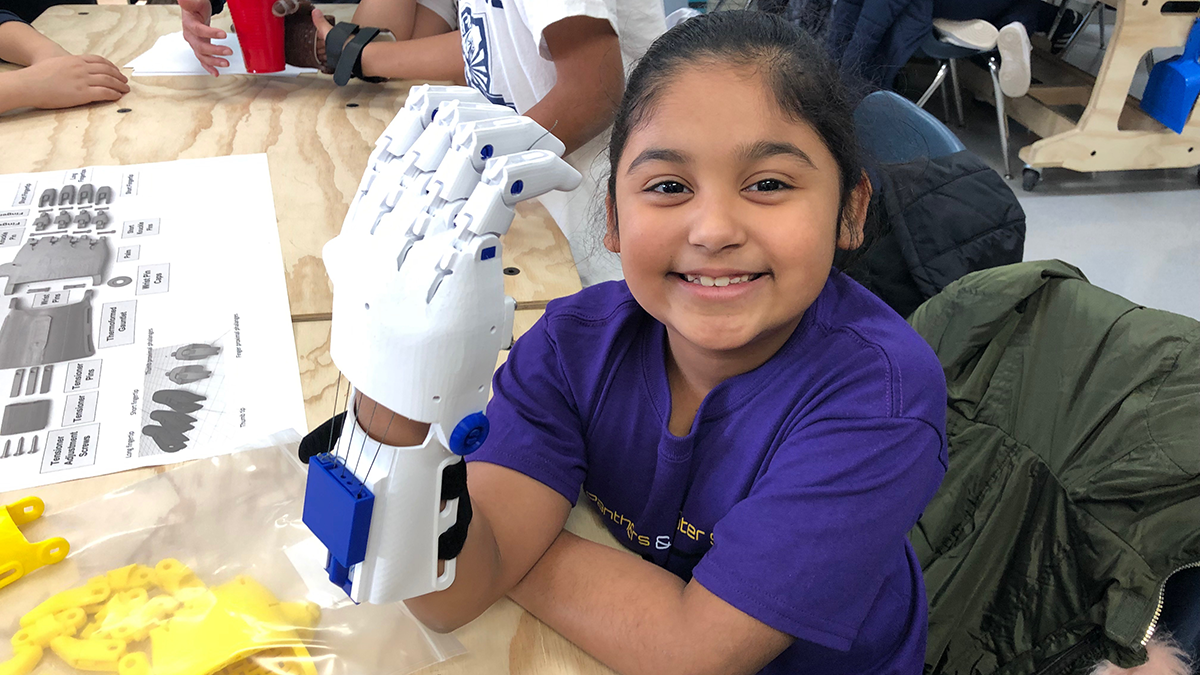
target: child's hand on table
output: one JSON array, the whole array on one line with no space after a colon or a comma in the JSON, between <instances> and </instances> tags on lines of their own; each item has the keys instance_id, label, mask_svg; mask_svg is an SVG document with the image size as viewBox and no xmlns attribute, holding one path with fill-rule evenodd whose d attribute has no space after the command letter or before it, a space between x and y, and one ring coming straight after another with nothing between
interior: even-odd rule
<instances>
[{"instance_id":1,"label":"child's hand on table","mask_svg":"<svg viewBox=\"0 0 1200 675\"><path fill-rule=\"evenodd\" d=\"M99 101L116 101L131 90L127 79L115 65L102 57L94 55L72 55L64 54L43 59L14 74L20 77L25 94L24 101L29 106L44 109L54 109L71 107Z\"/></svg>"},{"instance_id":2,"label":"child's hand on table","mask_svg":"<svg viewBox=\"0 0 1200 675\"><path fill-rule=\"evenodd\" d=\"M223 39L228 36L225 31L210 26L212 8L210 0L178 0L181 12L183 33L185 40L190 46L203 67L215 77L219 75L217 68L230 66L228 60L220 57L233 55L229 47L211 44L211 39Z\"/></svg>"}]
</instances>

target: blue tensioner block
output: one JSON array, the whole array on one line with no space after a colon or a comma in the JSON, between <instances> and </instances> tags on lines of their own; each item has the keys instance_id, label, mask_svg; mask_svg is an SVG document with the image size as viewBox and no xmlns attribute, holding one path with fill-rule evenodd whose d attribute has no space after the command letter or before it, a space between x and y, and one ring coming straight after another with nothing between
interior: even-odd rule
<instances>
[{"instance_id":1,"label":"blue tensioner block","mask_svg":"<svg viewBox=\"0 0 1200 675\"><path fill-rule=\"evenodd\" d=\"M329 453L325 453L310 458L302 520L329 551L326 568L331 581L350 594L352 584L349 578L349 568L364 561L375 495L345 466L342 460Z\"/></svg>"}]
</instances>

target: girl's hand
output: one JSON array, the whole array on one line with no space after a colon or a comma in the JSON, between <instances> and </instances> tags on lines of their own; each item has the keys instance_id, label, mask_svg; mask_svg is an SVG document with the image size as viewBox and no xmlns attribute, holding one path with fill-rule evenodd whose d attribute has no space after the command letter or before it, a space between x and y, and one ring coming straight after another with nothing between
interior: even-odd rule
<instances>
[{"instance_id":1,"label":"girl's hand","mask_svg":"<svg viewBox=\"0 0 1200 675\"><path fill-rule=\"evenodd\" d=\"M197 58L206 71L215 76L219 75L217 68L230 66L228 60L219 57L233 55L229 47L211 44L211 39L223 39L227 36L225 31L210 26L212 8L209 0L178 0L181 12L184 39L192 48Z\"/></svg>"},{"instance_id":2,"label":"girl's hand","mask_svg":"<svg viewBox=\"0 0 1200 675\"><path fill-rule=\"evenodd\" d=\"M26 105L44 109L56 109L83 105L97 101L115 101L130 91L127 78L108 60L96 55L66 55L43 59L18 72L23 80Z\"/></svg>"}]
</instances>

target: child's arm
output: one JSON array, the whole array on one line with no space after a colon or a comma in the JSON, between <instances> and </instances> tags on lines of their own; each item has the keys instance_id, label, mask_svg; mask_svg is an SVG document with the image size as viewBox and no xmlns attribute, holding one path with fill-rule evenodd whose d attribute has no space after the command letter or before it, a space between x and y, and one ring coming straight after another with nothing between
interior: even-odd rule
<instances>
[{"instance_id":1,"label":"child's arm","mask_svg":"<svg viewBox=\"0 0 1200 675\"><path fill-rule=\"evenodd\" d=\"M366 45L362 52L362 70L364 76L394 79L409 79L451 81L465 83L460 32L452 31L438 35L395 42L373 42ZM313 10L312 17L322 41L328 33L332 29L319 10Z\"/></svg>"},{"instance_id":2,"label":"child's arm","mask_svg":"<svg viewBox=\"0 0 1200 675\"><path fill-rule=\"evenodd\" d=\"M705 674L756 673L792 644L794 638L771 627L729 605L694 580L686 584L670 572L626 553L580 538L564 530L509 595L517 603L602 662L625 675Z\"/></svg>"},{"instance_id":3,"label":"child's arm","mask_svg":"<svg viewBox=\"0 0 1200 675\"><path fill-rule=\"evenodd\" d=\"M449 589L404 601L410 610L422 623L439 632L450 632L473 620L513 588L547 549L564 526L571 506L559 493L537 481L511 469L482 462L473 462L468 465L468 487L473 513L465 544L457 557L455 579ZM356 406L359 421L371 437L388 445L403 446L418 445L425 439L429 426L392 414L361 394Z\"/></svg>"},{"instance_id":4,"label":"child's arm","mask_svg":"<svg viewBox=\"0 0 1200 675\"><path fill-rule=\"evenodd\" d=\"M126 79L117 67L102 57L92 55L74 56L27 24L16 20L0 24L0 60L29 66L17 71L0 73L0 113L19 108L31 107L47 109L71 107L98 101L115 101L130 90Z\"/></svg>"},{"instance_id":5,"label":"child's arm","mask_svg":"<svg viewBox=\"0 0 1200 675\"><path fill-rule=\"evenodd\" d=\"M420 4L415 0L360 0L351 21L361 26L373 26L390 30L398 42L448 33L452 27L432 10Z\"/></svg>"},{"instance_id":6,"label":"child's arm","mask_svg":"<svg viewBox=\"0 0 1200 675\"><path fill-rule=\"evenodd\" d=\"M52 40L44 36L31 26L21 21L9 21L0 24L0 60L24 66L28 66L45 59L60 56L68 56L68 52Z\"/></svg>"},{"instance_id":7,"label":"child's arm","mask_svg":"<svg viewBox=\"0 0 1200 675\"><path fill-rule=\"evenodd\" d=\"M624 70L618 38L609 21L585 16L574 16L556 22L545 28L543 34L555 66L557 83L545 97L525 113L564 142L568 155L605 130L612 122L624 90Z\"/></svg>"}]
</instances>

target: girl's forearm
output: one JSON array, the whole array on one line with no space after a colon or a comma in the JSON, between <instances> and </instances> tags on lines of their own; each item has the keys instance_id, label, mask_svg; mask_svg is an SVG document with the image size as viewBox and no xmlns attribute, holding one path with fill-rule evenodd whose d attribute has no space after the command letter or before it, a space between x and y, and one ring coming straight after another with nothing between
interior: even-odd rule
<instances>
[{"instance_id":1,"label":"girl's forearm","mask_svg":"<svg viewBox=\"0 0 1200 675\"><path fill-rule=\"evenodd\" d=\"M406 604L415 617L431 629L443 633L450 632L472 621L504 595L505 590L500 587L501 577L501 559L496 540L486 516L476 508L469 527L466 541L456 560L455 581L448 589L407 600Z\"/></svg>"},{"instance_id":2,"label":"girl's forearm","mask_svg":"<svg viewBox=\"0 0 1200 675\"><path fill-rule=\"evenodd\" d=\"M682 612L685 583L669 572L630 554L593 542L564 531L518 585L508 593L510 598L583 649L622 674L687 672L688 663L676 659L680 651L687 652Z\"/></svg>"},{"instance_id":3,"label":"girl's forearm","mask_svg":"<svg viewBox=\"0 0 1200 675\"><path fill-rule=\"evenodd\" d=\"M68 55L68 52L52 40L43 35L29 25L18 21L10 21L0 25L0 60L20 65L27 66L46 58Z\"/></svg>"}]
</instances>

